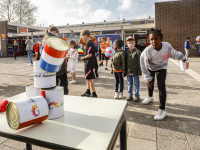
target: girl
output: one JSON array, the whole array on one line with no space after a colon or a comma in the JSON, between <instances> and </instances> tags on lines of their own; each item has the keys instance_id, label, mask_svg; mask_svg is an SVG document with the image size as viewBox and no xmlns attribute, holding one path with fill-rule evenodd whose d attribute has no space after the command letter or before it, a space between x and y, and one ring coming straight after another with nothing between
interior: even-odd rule
<instances>
[{"instance_id":1,"label":"girl","mask_svg":"<svg viewBox=\"0 0 200 150\"><path fill-rule=\"evenodd\" d=\"M115 93L114 97L115 99L119 98L123 98L124 81L123 78L125 75L125 53L123 49L122 48L123 44L124 46L124 42L120 39L116 39L114 42L113 47L114 45L115 52L112 57L111 60L111 66L112 70L111 73L112 75L114 71L115 81ZM120 83L120 91L118 94L118 87Z\"/></svg>"},{"instance_id":2,"label":"girl","mask_svg":"<svg viewBox=\"0 0 200 150\"><path fill-rule=\"evenodd\" d=\"M155 29L151 29L150 33L149 34L149 40L151 44L142 52L140 60L142 72L144 75L145 80L147 81L146 83L148 87L148 97L143 100L141 104L147 104L153 101L154 100L153 95L154 86L155 74L157 77L157 81L159 93L160 106L159 107L158 113L154 116L154 120L163 120L167 115L165 110L166 98L166 90L165 83L167 71L168 62L169 58L171 58L181 60L184 62L186 61L184 55L180 52L175 51L173 48L169 43L161 41L163 40L163 36L161 32L161 30Z\"/></svg>"},{"instance_id":3,"label":"girl","mask_svg":"<svg viewBox=\"0 0 200 150\"><path fill-rule=\"evenodd\" d=\"M77 68L78 57L78 53L76 47L77 49L76 42L72 40L69 42L70 48L70 49L67 55L68 63L68 65L71 71L72 81L71 81L68 83L74 84L76 83L75 74L75 68Z\"/></svg>"}]
</instances>

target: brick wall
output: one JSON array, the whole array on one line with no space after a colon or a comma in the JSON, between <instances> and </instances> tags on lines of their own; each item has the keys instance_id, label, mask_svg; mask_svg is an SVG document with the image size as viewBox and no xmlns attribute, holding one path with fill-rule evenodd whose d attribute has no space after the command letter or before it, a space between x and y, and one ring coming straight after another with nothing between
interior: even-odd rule
<instances>
[{"instance_id":1,"label":"brick wall","mask_svg":"<svg viewBox=\"0 0 200 150\"><path fill-rule=\"evenodd\" d=\"M0 21L0 36L2 34L6 34L5 39L6 40L3 40L2 36L1 39L1 43L2 57L7 57L8 55L8 41L6 39L8 39L8 34L7 36L8 32L8 28L7 30L8 22L6 21Z\"/></svg>"},{"instance_id":2,"label":"brick wall","mask_svg":"<svg viewBox=\"0 0 200 150\"><path fill-rule=\"evenodd\" d=\"M186 41L186 37L190 37L191 38L190 45L194 45L196 42L196 38L200 33L200 0L184 0L180 1L176 1L166 2L155 3L155 24L156 28L161 29L164 37L164 41L171 43L175 50L181 51L184 55L185 54L184 47L184 42ZM190 49L190 56L199 56L199 49L197 45L196 46L197 49Z\"/></svg>"}]
</instances>

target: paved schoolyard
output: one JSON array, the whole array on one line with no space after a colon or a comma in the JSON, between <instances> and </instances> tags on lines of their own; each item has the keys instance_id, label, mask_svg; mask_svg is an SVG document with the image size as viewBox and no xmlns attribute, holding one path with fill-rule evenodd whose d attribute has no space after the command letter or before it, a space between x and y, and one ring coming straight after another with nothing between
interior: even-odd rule
<instances>
[{"instance_id":1,"label":"paved schoolyard","mask_svg":"<svg viewBox=\"0 0 200 150\"><path fill-rule=\"evenodd\" d=\"M142 105L141 103L129 102L125 115L127 118L127 130L128 150L195 150L200 150L200 66L200 58L192 58L189 71L185 72L180 70L179 66L177 66L178 61L169 61L167 80L167 100L166 109L168 116L164 121L154 121L153 117L156 113L158 109L158 91L155 83L154 97L155 101L149 105ZM12 58L0 58L0 99L4 99L8 97L13 96L22 92L25 92L26 85L33 84L33 67L28 65L28 60L27 56L20 56L16 61ZM104 70L104 67L99 67L99 73L100 77L94 80L98 97L113 99L114 93L114 76L110 74L110 70L108 71ZM81 95L86 89L83 70L83 63L79 61L77 71L76 69L77 84L73 85L69 85L69 95ZM0 137L0 150L24 150L27 146L23 143ZM140 91L141 99L144 99L147 95L147 89L146 84L142 77L140 79L141 86ZM124 96L127 96L127 81L125 77L125 85ZM115 150L119 150L119 140L116 141ZM34 146L33 150L41 150L46 148ZM72 80L70 75L68 72L68 81Z\"/></svg>"}]
</instances>

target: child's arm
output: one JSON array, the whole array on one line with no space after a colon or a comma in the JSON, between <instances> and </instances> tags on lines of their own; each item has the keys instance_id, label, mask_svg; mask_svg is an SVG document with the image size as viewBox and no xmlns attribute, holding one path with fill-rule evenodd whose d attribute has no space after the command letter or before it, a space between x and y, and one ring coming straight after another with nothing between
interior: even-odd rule
<instances>
[{"instance_id":1,"label":"child's arm","mask_svg":"<svg viewBox=\"0 0 200 150\"><path fill-rule=\"evenodd\" d=\"M145 80L150 81L152 81L152 77L153 78L148 70L148 67L147 67L149 63L148 60L148 58L144 52L141 54L140 61L140 63L142 72L144 75Z\"/></svg>"},{"instance_id":2,"label":"child's arm","mask_svg":"<svg viewBox=\"0 0 200 150\"><path fill-rule=\"evenodd\" d=\"M91 41L94 42L95 42L96 38L93 36L89 36L91 37Z\"/></svg>"},{"instance_id":3,"label":"child's arm","mask_svg":"<svg viewBox=\"0 0 200 150\"><path fill-rule=\"evenodd\" d=\"M184 62L185 58L184 55L182 53L175 50L174 49L170 44L170 58L181 60L183 60Z\"/></svg>"},{"instance_id":4,"label":"child's arm","mask_svg":"<svg viewBox=\"0 0 200 150\"><path fill-rule=\"evenodd\" d=\"M80 43L84 46L86 46L86 42L83 41L82 38L80 38L79 43Z\"/></svg>"},{"instance_id":5,"label":"child's arm","mask_svg":"<svg viewBox=\"0 0 200 150\"><path fill-rule=\"evenodd\" d=\"M126 67L125 60L125 53L124 51L121 55L122 65L122 69L123 73L122 71L122 77L125 77L126 68L125 65Z\"/></svg>"},{"instance_id":6,"label":"child's arm","mask_svg":"<svg viewBox=\"0 0 200 150\"><path fill-rule=\"evenodd\" d=\"M138 58L138 75L141 75L142 74L141 69L140 61L141 53L140 51L137 52Z\"/></svg>"}]
</instances>

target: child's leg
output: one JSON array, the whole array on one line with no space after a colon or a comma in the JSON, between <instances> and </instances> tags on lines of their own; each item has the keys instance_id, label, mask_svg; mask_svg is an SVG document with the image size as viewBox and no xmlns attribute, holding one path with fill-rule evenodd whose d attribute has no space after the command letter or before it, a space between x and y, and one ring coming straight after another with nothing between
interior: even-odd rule
<instances>
[{"instance_id":1,"label":"child's leg","mask_svg":"<svg viewBox=\"0 0 200 150\"><path fill-rule=\"evenodd\" d=\"M38 56L38 54L36 54L36 56L35 60L37 60Z\"/></svg>"},{"instance_id":2,"label":"child's leg","mask_svg":"<svg viewBox=\"0 0 200 150\"><path fill-rule=\"evenodd\" d=\"M90 80L87 79L86 81L87 89L88 90L90 90Z\"/></svg>"},{"instance_id":3,"label":"child's leg","mask_svg":"<svg viewBox=\"0 0 200 150\"><path fill-rule=\"evenodd\" d=\"M106 59L106 64L105 66L107 69L108 59Z\"/></svg>"},{"instance_id":4,"label":"child's leg","mask_svg":"<svg viewBox=\"0 0 200 150\"><path fill-rule=\"evenodd\" d=\"M150 71L150 70L148 71L152 74L150 75L154 78L152 80L153 84L151 88L148 87L148 93L149 97L152 97L153 95L154 85L155 75L155 71Z\"/></svg>"},{"instance_id":5,"label":"child's leg","mask_svg":"<svg viewBox=\"0 0 200 150\"><path fill-rule=\"evenodd\" d=\"M118 72L120 73L117 73L119 77L120 88L120 92L123 92L124 86L124 80L122 76L122 72Z\"/></svg>"},{"instance_id":6,"label":"child's leg","mask_svg":"<svg viewBox=\"0 0 200 150\"><path fill-rule=\"evenodd\" d=\"M72 73L72 79L75 80L76 80L75 73L76 72Z\"/></svg>"},{"instance_id":7,"label":"child's leg","mask_svg":"<svg viewBox=\"0 0 200 150\"><path fill-rule=\"evenodd\" d=\"M100 66L103 62L103 58L99 63Z\"/></svg>"},{"instance_id":8,"label":"child's leg","mask_svg":"<svg viewBox=\"0 0 200 150\"><path fill-rule=\"evenodd\" d=\"M128 87L128 92L129 96L132 96L133 94L133 80L132 75L128 76L127 75Z\"/></svg>"},{"instance_id":9,"label":"child's leg","mask_svg":"<svg viewBox=\"0 0 200 150\"><path fill-rule=\"evenodd\" d=\"M135 96L137 97L141 96L139 95L140 85L139 76L134 76L134 80L135 90Z\"/></svg>"},{"instance_id":10,"label":"child's leg","mask_svg":"<svg viewBox=\"0 0 200 150\"><path fill-rule=\"evenodd\" d=\"M162 70L158 70L160 71L156 72L157 76L157 81L159 93L160 106L158 107L163 110L165 109L166 97L166 88L165 83L167 71L168 70L164 69Z\"/></svg>"},{"instance_id":11,"label":"child's leg","mask_svg":"<svg viewBox=\"0 0 200 150\"><path fill-rule=\"evenodd\" d=\"M115 81L115 92L118 92L119 81L119 77L117 73L115 72L114 71Z\"/></svg>"},{"instance_id":12,"label":"child's leg","mask_svg":"<svg viewBox=\"0 0 200 150\"><path fill-rule=\"evenodd\" d=\"M95 85L93 79L91 79L90 81L89 79L91 86L92 92L95 92Z\"/></svg>"}]
</instances>

